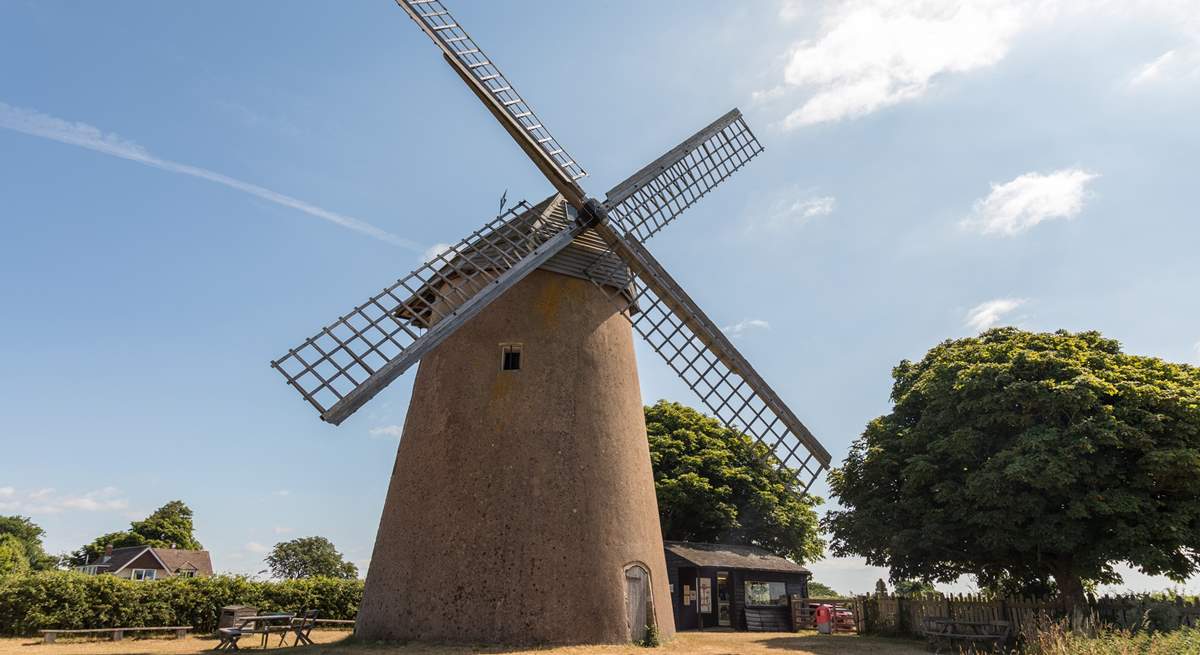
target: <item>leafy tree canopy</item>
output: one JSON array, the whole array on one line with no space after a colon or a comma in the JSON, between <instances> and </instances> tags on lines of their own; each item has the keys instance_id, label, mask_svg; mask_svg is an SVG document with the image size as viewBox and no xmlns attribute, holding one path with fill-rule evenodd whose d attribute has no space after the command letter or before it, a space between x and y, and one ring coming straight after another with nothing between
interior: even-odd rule
<instances>
[{"instance_id":1,"label":"leafy tree canopy","mask_svg":"<svg viewBox=\"0 0 1200 655\"><path fill-rule=\"evenodd\" d=\"M323 537L315 536L295 539L277 544L265 559L273 576L279 578L288 579L318 577L343 578L348 579L358 577L357 567L352 563L346 562L330 541Z\"/></svg>"},{"instance_id":2,"label":"leafy tree canopy","mask_svg":"<svg viewBox=\"0 0 1200 655\"><path fill-rule=\"evenodd\" d=\"M893 585L893 591L894 595L904 597L917 597L935 592L934 586L929 582L918 580L896 580Z\"/></svg>"},{"instance_id":3,"label":"leafy tree canopy","mask_svg":"<svg viewBox=\"0 0 1200 655\"><path fill-rule=\"evenodd\" d=\"M893 580L913 578L949 582L964 574L975 575L986 589L999 581L1013 587L1054 581L1061 593L1078 600L1087 581L1118 583L1113 563L1127 561L1146 572L1181 580L1200 570L1200 509L1195 490L1200 488L1200 369L1122 353L1119 343L1094 332L1033 333L1001 327L975 337L946 341L930 350L920 362L902 361L893 371L893 411L870 422L841 467L830 475L831 490L845 509L829 513L825 521L836 555L863 555L870 564L890 567Z\"/></svg>"},{"instance_id":4,"label":"leafy tree canopy","mask_svg":"<svg viewBox=\"0 0 1200 655\"><path fill-rule=\"evenodd\" d=\"M810 598L840 598L842 595L829 586L814 580L808 580L808 594Z\"/></svg>"},{"instance_id":5,"label":"leafy tree canopy","mask_svg":"<svg viewBox=\"0 0 1200 655\"><path fill-rule=\"evenodd\" d=\"M132 522L129 530L114 532L103 535L68 556L67 561L69 565L77 566L92 562L103 555L108 544L116 548L135 546L149 546L161 548L172 547L193 550L202 550L203 546L194 538L193 512L183 501L174 500L157 509L144 520Z\"/></svg>"},{"instance_id":6,"label":"leafy tree canopy","mask_svg":"<svg viewBox=\"0 0 1200 655\"><path fill-rule=\"evenodd\" d=\"M0 534L0 576L24 573L28 572L31 568L29 559L24 545L18 538L11 534Z\"/></svg>"},{"instance_id":7,"label":"leafy tree canopy","mask_svg":"<svg viewBox=\"0 0 1200 655\"><path fill-rule=\"evenodd\" d=\"M57 558L49 555L44 551L42 539L45 533L41 527L32 522L30 518L21 516L0 516L0 540L10 537L18 543L22 554L27 561L29 570L50 570L56 567ZM0 564L1 571L4 564Z\"/></svg>"},{"instance_id":8,"label":"leafy tree canopy","mask_svg":"<svg viewBox=\"0 0 1200 655\"><path fill-rule=\"evenodd\" d=\"M661 400L644 410L662 528L664 539L754 545L799 562L817 560L824 554L814 507L822 501L797 490L790 475L778 468L778 461L767 448L748 436L726 427L718 421L684 405Z\"/></svg>"}]
</instances>

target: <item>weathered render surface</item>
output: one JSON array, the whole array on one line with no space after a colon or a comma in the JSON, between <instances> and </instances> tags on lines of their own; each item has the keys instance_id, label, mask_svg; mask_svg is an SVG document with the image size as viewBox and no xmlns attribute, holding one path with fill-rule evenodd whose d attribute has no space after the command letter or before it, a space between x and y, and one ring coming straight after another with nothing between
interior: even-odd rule
<instances>
[{"instance_id":1,"label":"weathered render surface","mask_svg":"<svg viewBox=\"0 0 1200 655\"><path fill-rule=\"evenodd\" d=\"M372 558L356 632L366 640L419 640L488 643L622 643L630 638L625 605L625 567L640 562L651 574L653 612L661 634L672 635L674 628L630 325L618 312L618 303L588 281L539 269L530 275L425 357L419 367ZM521 370L501 371L501 343L522 343Z\"/></svg>"}]
</instances>

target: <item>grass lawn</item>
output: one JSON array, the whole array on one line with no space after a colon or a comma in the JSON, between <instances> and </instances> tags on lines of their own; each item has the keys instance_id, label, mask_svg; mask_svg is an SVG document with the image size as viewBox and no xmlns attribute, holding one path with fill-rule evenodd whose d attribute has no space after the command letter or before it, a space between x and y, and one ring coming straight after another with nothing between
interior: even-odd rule
<instances>
[{"instance_id":1,"label":"grass lawn","mask_svg":"<svg viewBox=\"0 0 1200 655\"><path fill-rule=\"evenodd\" d=\"M287 653L322 655L465 655L477 653L560 655L649 655L656 653L679 655L759 655L789 653L816 655L914 655L926 653L919 643L847 635L825 636L809 631L796 633L690 632L680 634L672 641L657 649L648 649L631 646L597 646L532 649L513 649L463 646L362 644L348 642L346 631L325 630L312 632L316 646L279 650L280 655ZM0 638L0 655L165 655L210 653L218 641L207 637L127 639L120 642L101 640L67 640L61 637L57 643L46 645L38 638ZM259 642L251 638L243 638L244 650L257 651Z\"/></svg>"}]
</instances>

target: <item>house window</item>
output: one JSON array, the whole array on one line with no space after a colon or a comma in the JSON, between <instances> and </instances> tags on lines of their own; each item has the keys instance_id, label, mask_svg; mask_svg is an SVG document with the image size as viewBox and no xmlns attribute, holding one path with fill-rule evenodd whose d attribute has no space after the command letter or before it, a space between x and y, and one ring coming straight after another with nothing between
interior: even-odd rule
<instances>
[{"instance_id":1,"label":"house window","mask_svg":"<svg viewBox=\"0 0 1200 655\"><path fill-rule=\"evenodd\" d=\"M156 570L152 569L133 569L132 574L132 579L137 581L148 580L154 580L156 576Z\"/></svg>"},{"instance_id":2,"label":"house window","mask_svg":"<svg viewBox=\"0 0 1200 655\"><path fill-rule=\"evenodd\" d=\"M786 584L782 582L771 582L745 581L745 588L746 606L761 606L784 605L788 604Z\"/></svg>"},{"instance_id":3,"label":"house window","mask_svg":"<svg viewBox=\"0 0 1200 655\"><path fill-rule=\"evenodd\" d=\"M502 356L502 370L506 371L519 370L521 366L521 360L522 344L501 344Z\"/></svg>"},{"instance_id":4,"label":"house window","mask_svg":"<svg viewBox=\"0 0 1200 655\"><path fill-rule=\"evenodd\" d=\"M88 565L84 566L81 566L76 569L80 572L89 575L96 575L98 572L98 565Z\"/></svg>"},{"instance_id":5,"label":"house window","mask_svg":"<svg viewBox=\"0 0 1200 655\"><path fill-rule=\"evenodd\" d=\"M187 578L191 578L195 577L195 570L180 570L176 572L176 577Z\"/></svg>"}]
</instances>

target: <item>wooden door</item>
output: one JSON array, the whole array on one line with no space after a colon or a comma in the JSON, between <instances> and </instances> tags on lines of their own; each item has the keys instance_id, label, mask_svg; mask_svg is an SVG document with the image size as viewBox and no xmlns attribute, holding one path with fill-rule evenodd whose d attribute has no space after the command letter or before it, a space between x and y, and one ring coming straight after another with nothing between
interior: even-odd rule
<instances>
[{"instance_id":1,"label":"wooden door","mask_svg":"<svg viewBox=\"0 0 1200 655\"><path fill-rule=\"evenodd\" d=\"M627 618L631 642L639 643L645 638L647 627L650 621L649 612L650 595L649 575L645 568L636 564L628 567L625 571Z\"/></svg>"}]
</instances>

